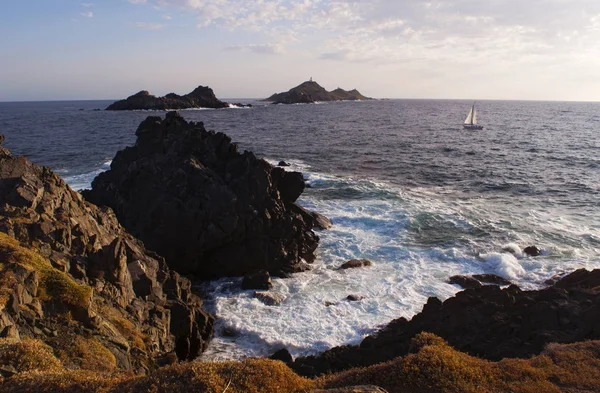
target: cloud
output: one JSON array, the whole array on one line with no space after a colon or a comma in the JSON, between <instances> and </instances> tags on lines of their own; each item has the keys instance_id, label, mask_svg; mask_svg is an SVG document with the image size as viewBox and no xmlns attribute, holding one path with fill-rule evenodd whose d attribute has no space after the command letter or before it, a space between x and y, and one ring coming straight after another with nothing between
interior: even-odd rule
<instances>
[{"instance_id":1,"label":"cloud","mask_svg":"<svg viewBox=\"0 0 600 393\"><path fill-rule=\"evenodd\" d=\"M87 18L91 18L95 15L92 14L94 13L90 11L88 12L83 12L79 14L82 16Z\"/></svg>"},{"instance_id":2,"label":"cloud","mask_svg":"<svg viewBox=\"0 0 600 393\"><path fill-rule=\"evenodd\" d=\"M147 3L147 0L128 0L130 3L135 4L143 4Z\"/></svg>"},{"instance_id":3,"label":"cloud","mask_svg":"<svg viewBox=\"0 0 600 393\"><path fill-rule=\"evenodd\" d=\"M172 20L172 17L169 15L163 15L162 18L166 20Z\"/></svg>"},{"instance_id":4,"label":"cloud","mask_svg":"<svg viewBox=\"0 0 600 393\"><path fill-rule=\"evenodd\" d=\"M225 47L225 50L232 51L253 52L251 53L261 54L274 55L283 53L283 47L279 44L273 44L269 43L267 44L256 44L240 45L236 45Z\"/></svg>"},{"instance_id":5,"label":"cloud","mask_svg":"<svg viewBox=\"0 0 600 393\"><path fill-rule=\"evenodd\" d=\"M92 7L96 4L92 3L81 3L81 6L89 8L90 7Z\"/></svg>"},{"instance_id":6,"label":"cloud","mask_svg":"<svg viewBox=\"0 0 600 393\"><path fill-rule=\"evenodd\" d=\"M141 29L155 31L163 29L166 26L163 24L157 23L137 22L136 22L135 26Z\"/></svg>"}]
</instances>

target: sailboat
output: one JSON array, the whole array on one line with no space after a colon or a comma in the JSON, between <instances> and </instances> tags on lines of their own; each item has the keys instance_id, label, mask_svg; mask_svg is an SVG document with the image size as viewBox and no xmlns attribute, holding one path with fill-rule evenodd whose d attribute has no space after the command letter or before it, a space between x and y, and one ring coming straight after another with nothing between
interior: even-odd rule
<instances>
[{"instance_id":1,"label":"sailboat","mask_svg":"<svg viewBox=\"0 0 600 393\"><path fill-rule=\"evenodd\" d=\"M464 129L475 130L482 130L483 126L477 124L477 111L475 107L475 103L474 102L465 121L463 125Z\"/></svg>"}]
</instances>

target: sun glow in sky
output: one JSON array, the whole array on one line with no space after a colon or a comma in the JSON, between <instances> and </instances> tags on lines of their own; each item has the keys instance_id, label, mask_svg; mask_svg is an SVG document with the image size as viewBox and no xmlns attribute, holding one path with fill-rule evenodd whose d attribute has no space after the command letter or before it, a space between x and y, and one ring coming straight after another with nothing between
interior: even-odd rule
<instances>
[{"instance_id":1,"label":"sun glow in sky","mask_svg":"<svg viewBox=\"0 0 600 393\"><path fill-rule=\"evenodd\" d=\"M143 89L157 95L173 92L184 95L200 84L212 87L219 98L260 98L286 90L312 77L328 90L357 88L365 95L381 98L452 98L485 99L600 100L600 0L462 0L440 1L404 0L103 0L83 2L63 0L15 0L3 2L0 8L0 100L109 99L123 98Z\"/></svg>"}]
</instances>

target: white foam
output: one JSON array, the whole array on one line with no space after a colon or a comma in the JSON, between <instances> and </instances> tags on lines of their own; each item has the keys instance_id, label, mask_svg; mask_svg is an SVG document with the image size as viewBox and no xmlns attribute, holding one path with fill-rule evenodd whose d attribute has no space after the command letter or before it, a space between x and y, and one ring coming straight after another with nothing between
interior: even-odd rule
<instances>
[{"instance_id":1,"label":"white foam","mask_svg":"<svg viewBox=\"0 0 600 393\"><path fill-rule=\"evenodd\" d=\"M102 164L100 168L92 171L80 174L68 175L68 171L63 171L62 174L59 170L58 172L72 189L77 191L91 188L91 184L95 177L101 173L110 169L110 166L113 160L109 160Z\"/></svg>"},{"instance_id":2,"label":"white foam","mask_svg":"<svg viewBox=\"0 0 600 393\"><path fill-rule=\"evenodd\" d=\"M492 269L494 273L508 280L517 281L527 273L514 255L509 253L489 253L487 254L482 254L481 257Z\"/></svg>"}]
</instances>

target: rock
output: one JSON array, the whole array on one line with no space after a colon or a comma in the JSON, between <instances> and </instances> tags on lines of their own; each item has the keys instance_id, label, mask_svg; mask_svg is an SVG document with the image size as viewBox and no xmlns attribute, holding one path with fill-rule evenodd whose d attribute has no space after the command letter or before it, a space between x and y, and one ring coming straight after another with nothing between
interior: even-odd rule
<instances>
[{"instance_id":1,"label":"rock","mask_svg":"<svg viewBox=\"0 0 600 393\"><path fill-rule=\"evenodd\" d=\"M319 213L315 212L310 212L310 213L314 220L314 224L315 228L319 229L326 230L330 229L333 225L330 219Z\"/></svg>"},{"instance_id":2,"label":"rock","mask_svg":"<svg viewBox=\"0 0 600 393\"><path fill-rule=\"evenodd\" d=\"M267 292L256 292L255 291L254 296L267 306L278 306L285 300L285 296L279 293Z\"/></svg>"},{"instance_id":3,"label":"rock","mask_svg":"<svg viewBox=\"0 0 600 393\"><path fill-rule=\"evenodd\" d=\"M9 364L3 364L5 365L0 365L0 375L4 378L9 378L13 376L18 373L18 370L13 366Z\"/></svg>"},{"instance_id":4,"label":"rock","mask_svg":"<svg viewBox=\"0 0 600 393\"><path fill-rule=\"evenodd\" d=\"M353 259L351 260L346 262L339 267L340 270L343 270L353 268L368 267L373 265L374 264L370 261L366 259Z\"/></svg>"},{"instance_id":5,"label":"rock","mask_svg":"<svg viewBox=\"0 0 600 393\"><path fill-rule=\"evenodd\" d=\"M541 252L541 250L539 247L535 246L529 246L524 249L523 248L523 253L532 257L539 256Z\"/></svg>"},{"instance_id":6,"label":"rock","mask_svg":"<svg viewBox=\"0 0 600 393\"><path fill-rule=\"evenodd\" d=\"M449 282L449 283L454 285L458 285L463 288L466 289L478 288L482 286L481 282L476 279L472 277L468 277L463 275L458 275L450 277Z\"/></svg>"},{"instance_id":7,"label":"rock","mask_svg":"<svg viewBox=\"0 0 600 393\"><path fill-rule=\"evenodd\" d=\"M218 100L214 94L213 90L208 87L203 86L199 86L192 92L183 96L171 93L163 97L157 97L144 90L133 95L124 100L117 101L105 109L107 110L159 110L176 109L199 108L224 108L229 107L229 104Z\"/></svg>"},{"instance_id":8,"label":"rock","mask_svg":"<svg viewBox=\"0 0 600 393\"><path fill-rule=\"evenodd\" d=\"M351 301L359 301L365 298L364 297L364 296L357 295L353 294L346 296L346 300Z\"/></svg>"},{"instance_id":9,"label":"rock","mask_svg":"<svg viewBox=\"0 0 600 393\"><path fill-rule=\"evenodd\" d=\"M23 157L13 157L7 149L0 147L0 245L5 263L0 277L9 273L11 285L5 288L8 293L7 307L0 311L0 335L18 340L22 336L35 336L58 351L80 337L93 338L117 357L118 367L150 370L156 367L154 359L159 355L173 351L178 340L187 340L192 344L183 360L189 360L204 350L212 335L213 319L202 307L202 300L191 292L191 283L168 268L163 258L149 251L120 225L111 209L98 207L84 200L48 168L33 164Z\"/></svg>"},{"instance_id":10,"label":"rock","mask_svg":"<svg viewBox=\"0 0 600 393\"><path fill-rule=\"evenodd\" d=\"M490 284L502 285L503 286L508 285L512 285L512 283L502 277L492 274L477 274L472 276L475 279L483 283Z\"/></svg>"},{"instance_id":11,"label":"rock","mask_svg":"<svg viewBox=\"0 0 600 393\"><path fill-rule=\"evenodd\" d=\"M269 358L270 359L283 361L285 363L289 363L293 362L293 358L289 351L285 348L282 348L271 355Z\"/></svg>"},{"instance_id":12,"label":"rock","mask_svg":"<svg viewBox=\"0 0 600 393\"><path fill-rule=\"evenodd\" d=\"M177 112L169 112L165 118L149 117L138 126L136 144L117 153L112 162L110 170L99 175L92 183L92 189L84 192L84 197L95 204L109 206L114 210L122 225L143 241L146 246L165 258L170 267L182 274L192 274L200 280L243 275L261 269L266 269L273 275L296 272L305 268L300 261L313 262L319 237L312 231L313 219L297 213L295 201L303 189L302 175L277 168L247 152L241 153L225 134L206 131L201 123L186 122Z\"/></svg>"},{"instance_id":13,"label":"rock","mask_svg":"<svg viewBox=\"0 0 600 393\"><path fill-rule=\"evenodd\" d=\"M387 391L379 387L372 385L362 385L360 386L355 386L339 388L325 389L318 389L310 391L310 393L387 393Z\"/></svg>"},{"instance_id":14,"label":"rock","mask_svg":"<svg viewBox=\"0 0 600 393\"><path fill-rule=\"evenodd\" d=\"M286 162L282 160L283 161L279 161L278 166L281 167L288 167L291 165Z\"/></svg>"},{"instance_id":15,"label":"rock","mask_svg":"<svg viewBox=\"0 0 600 393\"><path fill-rule=\"evenodd\" d=\"M268 290L273 287L271 280L270 275L267 270L262 270L246 274L243 279L242 284L242 289L247 290L251 289Z\"/></svg>"},{"instance_id":16,"label":"rock","mask_svg":"<svg viewBox=\"0 0 600 393\"><path fill-rule=\"evenodd\" d=\"M326 302L324 303L326 307L334 306L338 304L337 302L324 301Z\"/></svg>"},{"instance_id":17,"label":"rock","mask_svg":"<svg viewBox=\"0 0 600 393\"><path fill-rule=\"evenodd\" d=\"M361 94L355 89L350 91L346 91L339 88L331 92L329 92L322 87L317 83L311 80L303 83L293 88L286 92L275 94L264 100L262 100L272 102L275 104L286 104L311 103L325 101L356 100L371 100L371 98L366 97Z\"/></svg>"},{"instance_id":18,"label":"rock","mask_svg":"<svg viewBox=\"0 0 600 393\"><path fill-rule=\"evenodd\" d=\"M359 346L346 346L333 348L318 356L298 357L291 366L296 372L306 376L313 376L331 372L337 372L355 367L365 367L410 354L411 339L423 331L432 333L444 339L454 348L478 357L495 361L505 358L527 358L541 353L548 343L571 343L580 341L600 339L600 330L597 326L600 315L600 269L591 272L579 270L562 279L554 286L536 291L523 291L513 285L503 289L496 285L488 285L461 292L443 302L435 298L430 298L422 311L409 321L404 318L396 319L373 335L366 337Z\"/></svg>"}]
</instances>

